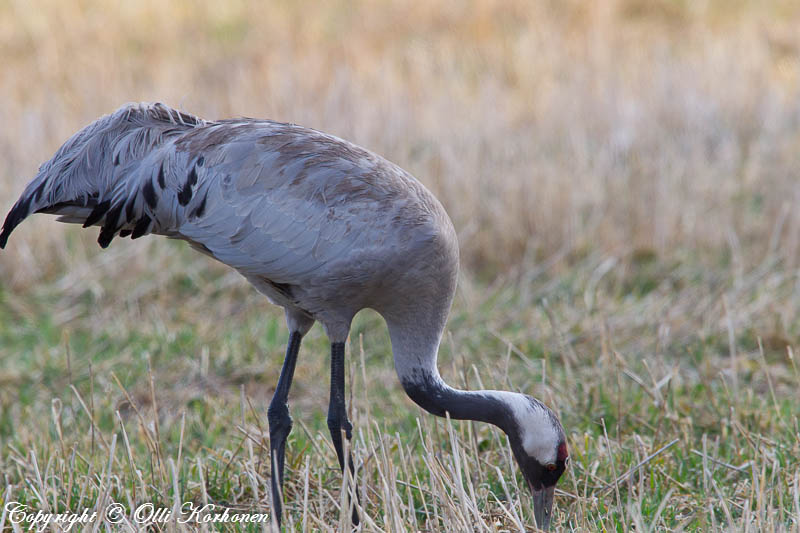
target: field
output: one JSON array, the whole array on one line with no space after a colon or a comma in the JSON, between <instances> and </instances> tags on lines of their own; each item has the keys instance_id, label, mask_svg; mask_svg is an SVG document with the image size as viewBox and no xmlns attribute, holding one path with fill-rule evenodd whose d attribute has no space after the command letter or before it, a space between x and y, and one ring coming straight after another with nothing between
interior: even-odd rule
<instances>
[{"instance_id":1,"label":"field","mask_svg":"<svg viewBox=\"0 0 800 533\"><path fill-rule=\"evenodd\" d=\"M0 1L0 211L8 210L38 167L78 128L129 101L160 101L207 118L254 116L299 123L354 141L405 167L440 198L458 229L462 262L459 287L438 361L444 379L456 387L523 390L555 409L567 432L571 463L556 492L556 531L800 531L800 31L800 3L793 1L578 0L298 4L293 2L120 2ZM146 502L158 507L210 503L245 512L269 513L269 454L266 408L277 381L288 335L281 313L228 268L167 239L117 240L105 252L96 245L97 229L81 230L40 214L23 223L0 254L0 500L48 512L102 508L114 500L129 511ZM348 345L348 389L365 531L534 531L532 505L503 433L488 425L435 419L409 401L395 377L388 335L381 316L367 310L357 316ZM287 531L345 531L349 517L340 498L342 481L326 425L330 347L319 325L304 340L290 399L295 426L287 450ZM172 519L154 530L187 531L191 528ZM0 511L0 528L27 529Z\"/></svg>"}]
</instances>

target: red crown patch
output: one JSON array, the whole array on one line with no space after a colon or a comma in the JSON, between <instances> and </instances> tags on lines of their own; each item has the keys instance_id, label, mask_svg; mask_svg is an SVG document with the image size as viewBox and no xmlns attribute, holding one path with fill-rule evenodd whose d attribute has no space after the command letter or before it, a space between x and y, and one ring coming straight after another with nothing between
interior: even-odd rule
<instances>
[{"instance_id":1,"label":"red crown patch","mask_svg":"<svg viewBox=\"0 0 800 533\"><path fill-rule=\"evenodd\" d=\"M566 443L562 442L558 447L557 452L557 460L560 461L564 461L568 457L568 453Z\"/></svg>"}]
</instances>

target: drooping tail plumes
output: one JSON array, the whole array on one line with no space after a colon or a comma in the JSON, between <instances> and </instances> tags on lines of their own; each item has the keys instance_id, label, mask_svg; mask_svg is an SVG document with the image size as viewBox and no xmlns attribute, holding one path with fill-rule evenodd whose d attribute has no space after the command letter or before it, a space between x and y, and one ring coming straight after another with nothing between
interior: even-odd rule
<instances>
[{"instance_id":1,"label":"drooping tail plumes","mask_svg":"<svg viewBox=\"0 0 800 533\"><path fill-rule=\"evenodd\" d=\"M157 103L153 104L128 104L88 125L65 142L53 157L41 166L35 179L30 182L7 216L0 233L0 248L4 248L12 231L30 214L41 212L61 215L60 221L104 226L98 241L104 248L118 232L136 233L140 236L149 231L155 217L152 211L152 201L148 202L148 190L141 190L138 179L144 171L141 164L142 160L153 155L165 142L192 129L207 124L203 120ZM126 230L120 230L126 222L132 227Z\"/></svg>"}]
</instances>

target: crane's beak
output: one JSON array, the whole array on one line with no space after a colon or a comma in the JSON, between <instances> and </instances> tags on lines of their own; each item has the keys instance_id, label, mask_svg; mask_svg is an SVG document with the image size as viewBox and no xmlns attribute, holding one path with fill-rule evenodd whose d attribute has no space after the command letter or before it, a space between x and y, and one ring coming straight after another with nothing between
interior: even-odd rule
<instances>
[{"instance_id":1,"label":"crane's beak","mask_svg":"<svg viewBox=\"0 0 800 533\"><path fill-rule=\"evenodd\" d=\"M551 517L554 495L555 486L549 487L543 487L537 490L532 488L534 507L534 515L537 527L543 530L550 530Z\"/></svg>"}]
</instances>

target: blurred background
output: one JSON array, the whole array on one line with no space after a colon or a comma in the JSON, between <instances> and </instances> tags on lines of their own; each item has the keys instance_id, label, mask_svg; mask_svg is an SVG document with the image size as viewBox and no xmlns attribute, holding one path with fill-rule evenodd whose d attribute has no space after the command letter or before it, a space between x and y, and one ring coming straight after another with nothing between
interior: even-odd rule
<instances>
[{"instance_id":1,"label":"blurred background","mask_svg":"<svg viewBox=\"0 0 800 533\"><path fill-rule=\"evenodd\" d=\"M410 171L439 196L458 228L464 262L469 271L486 278L553 257L561 261L595 250L624 258L636 252L657 257L688 250L711 259L751 264L772 251L793 266L800 257L800 30L800 4L794 1L671 0L407 2L372 4L368 2L195 2L13 1L0 2L0 115L1 205L9 207L40 164L78 128L129 101L160 101L210 119L238 116L270 118L324 130L370 148ZM58 246L66 229L37 220L46 232L24 227L13 241L27 240L38 251ZM45 267L27 263L3 256L2 274L20 283L34 281Z\"/></svg>"},{"instance_id":2,"label":"blurred background","mask_svg":"<svg viewBox=\"0 0 800 533\"><path fill-rule=\"evenodd\" d=\"M76 130L129 101L159 101L208 119L247 116L297 123L334 134L369 148L411 172L442 200L459 234L463 270L440 359L442 377L457 387L520 390L537 396L554 408L565 426L573 463L557 494L558 524L575 529L641 530L716 529L788 530L800 514L798 414L800 311L800 3L796 0L604 0L391 2L0 0L0 217L4 215L43 162ZM109 482L117 500L156 500L178 487L164 457L176 458L182 496L268 508L264 412L277 380L287 336L282 314L229 269L168 239L115 240L107 251L96 246L97 230L57 224L48 216L34 216L17 229L0 257L0 442L0 476L18 500L69 502L77 479L90 498L101 492L94 479L109 459L98 445L127 426L132 452L119 455ZM365 485L403 490L361 493L378 530L475 530L520 529L505 508L504 478L516 484L504 438L484 424L455 424L465 458L454 463L447 432L408 401L394 375L388 337L380 317L369 310L355 317L348 354L348 385ZM308 508L319 527L336 521L339 477L326 426L329 345L317 326L305 338L291 399L296 425L288 447L290 520L305 523ZM512 487L516 506L526 524L532 524L529 501ZM476 488L464 502L458 464ZM303 477L311 471L311 503L302 507ZM134 473L128 458L151 471ZM48 465L43 489L38 465Z\"/></svg>"}]
</instances>

